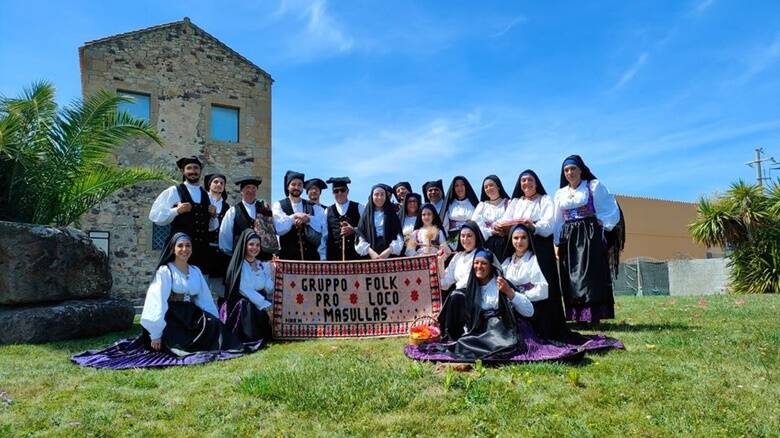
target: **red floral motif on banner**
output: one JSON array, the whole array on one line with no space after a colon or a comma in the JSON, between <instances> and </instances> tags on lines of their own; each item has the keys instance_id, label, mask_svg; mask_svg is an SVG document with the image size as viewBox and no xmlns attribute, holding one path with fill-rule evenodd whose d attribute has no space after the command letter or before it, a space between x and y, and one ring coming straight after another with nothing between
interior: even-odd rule
<instances>
[{"instance_id":1,"label":"red floral motif on banner","mask_svg":"<svg viewBox=\"0 0 780 438\"><path fill-rule=\"evenodd\" d=\"M418 291L416 290L412 290L410 294L410 296L411 300L415 302L418 301L419 297Z\"/></svg>"},{"instance_id":2,"label":"red floral motif on banner","mask_svg":"<svg viewBox=\"0 0 780 438\"><path fill-rule=\"evenodd\" d=\"M420 277L417 277L416 281L417 285L421 285L422 281Z\"/></svg>"},{"instance_id":3,"label":"red floral motif on banner","mask_svg":"<svg viewBox=\"0 0 780 438\"><path fill-rule=\"evenodd\" d=\"M406 278L404 281L405 285L408 287L410 285L411 281L410 282L409 278Z\"/></svg>"},{"instance_id":4,"label":"red floral motif on banner","mask_svg":"<svg viewBox=\"0 0 780 438\"><path fill-rule=\"evenodd\" d=\"M354 286L357 289L361 288L360 287L360 283L359 281L355 281Z\"/></svg>"},{"instance_id":5,"label":"red floral motif on banner","mask_svg":"<svg viewBox=\"0 0 780 438\"><path fill-rule=\"evenodd\" d=\"M304 298L303 294L300 294L300 293L296 295L296 301L299 305L303 303L304 299Z\"/></svg>"},{"instance_id":6,"label":"red floral motif on banner","mask_svg":"<svg viewBox=\"0 0 780 438\"><path fill-rule=\"evenodd\" d=\"M289 285L290 285L290 287L294 289L296 285L297 284L293 281L291 281Z\"/></svg>"},{"instance_id":7,"label":"red floral motif on banner","mask_svg":"<svg viewBox=\"0 0 780 438\"><path fill-rule=\"evenodd\" d=\"M358 301L358 295L355 293L351 293L349 298L352 305L356 305Z\"/></svg>"}]
</instances>

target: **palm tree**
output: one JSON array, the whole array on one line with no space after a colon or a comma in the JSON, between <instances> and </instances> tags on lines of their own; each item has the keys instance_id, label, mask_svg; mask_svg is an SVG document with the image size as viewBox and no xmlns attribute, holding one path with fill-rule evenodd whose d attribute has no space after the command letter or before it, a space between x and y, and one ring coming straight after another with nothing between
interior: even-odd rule
<instances>
[{"instance_id":1,"label":"palm tree","mask_svg":"<svg viewBox=\"0 0 780 438\"><path fill-rule=\"evenodd\" d=\"M55 89L49 82L37 82L17 98L0 98L0 219L21 222L62 226L76 222L84 213L118 190L141 182L157 180L173 181L173 175L160 169L133 167L120 167L107 161L115 147L132 138L146 137L161 145L162 141L155 129L147 122L133 117L117 109L118 104L132 99L103 91L80 101L75 101L59 112L55 100Z\"/></svg>"},{"instance_id":2,"label":"palm tree","mask_svg":"<svg viewBox=\"0 0 780 438\"><path fill-rule=\"evenodd\" d=\"M750 185L740 181L731 185L730 189L723 195L709 199L702 198L699 203L697 217L689 227L693 239L709 246L720 246L731 249L729 257L731 287L734 291L746 293L780 293L780 181L775 182L766 192L760 185Z\"/></svg>"}]
</instances>

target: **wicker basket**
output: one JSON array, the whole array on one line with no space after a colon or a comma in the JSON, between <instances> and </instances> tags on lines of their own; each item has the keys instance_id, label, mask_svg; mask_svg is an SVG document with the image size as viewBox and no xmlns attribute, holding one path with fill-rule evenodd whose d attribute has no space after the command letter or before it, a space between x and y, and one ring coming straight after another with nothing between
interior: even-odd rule
<instances>
[{"instance_id":1,"label":"wicker basket","mask_svg":"<svg viewBox=\"0 0 780 438\"><path fill-rule=\"evenodd\" d=\"M409 344L418 346L425 343L436 342L441 341L441 332L436 318L431 315L424 315L417 318L410 324L409 331ZM426 326L435 328L438 334L425 338L416 338L412 337L412 329L416 327L421 327Z\"/></svg>"}]
</instances>

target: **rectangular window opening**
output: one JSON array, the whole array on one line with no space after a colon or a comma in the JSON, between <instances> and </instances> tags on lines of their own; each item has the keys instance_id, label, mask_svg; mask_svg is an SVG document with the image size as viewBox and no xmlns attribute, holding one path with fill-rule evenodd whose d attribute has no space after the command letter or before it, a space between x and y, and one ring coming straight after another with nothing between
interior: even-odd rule
<instances>
[{"instance_id":1,"label":"rectangular window opening","mask_svg":"<svg viewBox=\"0 0 780 438\"><path fill-rule=\"evenodd\" d=\"M215 105L211 105L211 139L215 141L238 143L239 139L239 109Z\"/></svg>"},{"instance_id":2,"label":"rectangular window opening","mask_svg":"<svg viewBox=\"0 0 780 438\"><path fill-rule=\"evenodd\" d=\"M118 111L124 111L136 118L149 122L150 120L150 106L151 102L150 95L139 93L120 90L116 94L125 97L129 97L133 99L131 102L121 102L118 106Z\"/></svg>"}]
</instances>

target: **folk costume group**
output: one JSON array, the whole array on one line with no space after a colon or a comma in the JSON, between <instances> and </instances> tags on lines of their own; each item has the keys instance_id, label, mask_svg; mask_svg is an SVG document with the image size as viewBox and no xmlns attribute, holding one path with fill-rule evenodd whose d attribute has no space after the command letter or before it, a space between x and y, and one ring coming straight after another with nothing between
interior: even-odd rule
<instances>
[{"instance_id":1,"label":"folk costume group","mask_svg":"<svg viewBox=\"0 0 780 438\"><path fill-rule=\"evenodd\" d=\"M583 335L569 329L567 320L598 326L600 320L614 318L612 279L624 241L624 222L618 203L577 154L562 162L559 189L550 197L533 169L520 172L511 197L496 174L483 178L479 197L467 178L456 175L445 194L442 180L427 181L418 195L407 182L373 185L366 205L349 199L349 177L305 179L304 173L289 171L284 175L284 198L270 206L257 198L260 177L247 177L236 180L241 200L229 206L226 195L227 177L221 174L205 174L203 186L199 185L203 163L195 156L177 160L184 181L161 192L150 209L149 220L160 226L170 225L170 235L147 292L141 317L142 335L117 342L106 349L86 352L72 357L77 364L101 368L158 367L193 364L233 358L256 351L271 339L274 276L272 259L345 261L431 254L437 255L440 284L446 298L438 317L443 341L406 347L405 354L413 359L443 361L515 361L564 360L580 357L584 352L623 347L618 340L599 335ZM320 194L329 187L336 202L328 207L320 203Z\"/></svg>"}]
</instances>

